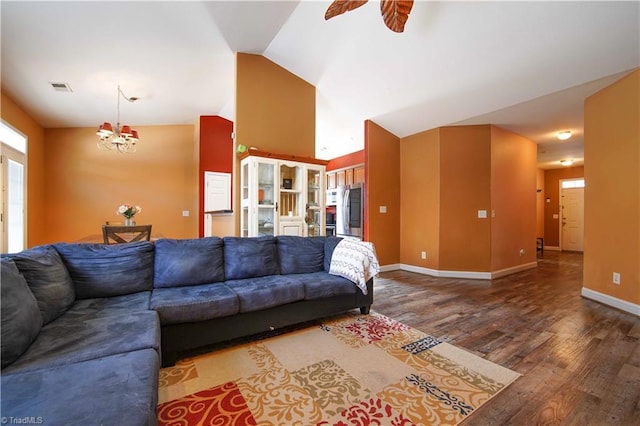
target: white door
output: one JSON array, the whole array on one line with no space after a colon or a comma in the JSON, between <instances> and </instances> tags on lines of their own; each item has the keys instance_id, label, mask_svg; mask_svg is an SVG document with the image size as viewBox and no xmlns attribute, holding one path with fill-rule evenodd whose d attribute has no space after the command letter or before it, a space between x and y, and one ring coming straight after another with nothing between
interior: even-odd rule
<instances>
[{"instance_id":1,"label":"white door","mask_svg":"<svg viewBox=\"0 0 640 426\"><path fill-rule=\"evenodd\" d=\"M572 251L583 251L584 231L584 188L563 188L561 193L562 207L562 220L561 224L562 244L561 249Z\"/></svg>"},{"instance_id":2,"label":"white door","mask_svg":"<svg viewBox=\"0 0 640 426\"><path fill-rule=\"evenodd\" d=\"M212 172L206 171L205 174L204 212L213 211L230 210L231 206L231 174L227 173Z\"/></svg>"},{"instance_id":3,"label":"white door","mask_svg":"<svg viewBox=\"0 0 640 426\"><path fill-rule=\"evenodd\" d=\"M204 171L204 182L205 186L204 195L204 236L209 237L214 235L213 228L214 214L231 210L231 173L224 173Z\"/></svg>"},{"instance_id":4,"label":"white door","mask_svg":"<svg viewBox=\"0 0 640 426\"><path fill-rule=\"evenodd\" d=\"M0 186L2 191L0 217L0 253L12 253L24 250L26 243L26 207L25 203L26 197L26 137L3 122L0 122Z\"/></svg>"}]
</instances>

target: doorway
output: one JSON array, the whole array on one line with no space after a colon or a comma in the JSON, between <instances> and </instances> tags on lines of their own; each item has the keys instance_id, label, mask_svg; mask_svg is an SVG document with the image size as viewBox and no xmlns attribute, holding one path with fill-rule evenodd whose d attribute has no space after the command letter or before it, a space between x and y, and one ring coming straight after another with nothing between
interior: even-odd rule
<instances>
[{"instance_id":1,"label":"doorway","mask_svg":"<svg viewBox=\"0 0 640 426\"><path fill-rule=\"evenodd\" d=\"M584 190L585 184L584 179L569 179L560 181L561 218L560 227L560 239L561 245L560 249L564 251L569 251L584 252Z\"/></svg>"},{"instance_id":2,"label":"doorway","mask_svg":"<svg viewBox=\"0 0 640 426\"><path fill-rule=\"evenodd\" d=\"M2 190L2 195L0 215L0 253L15 253L24 249L26 240L26 169L25 165L26 137L0 121L0 186Z\"/></svg>"}]
</instances>

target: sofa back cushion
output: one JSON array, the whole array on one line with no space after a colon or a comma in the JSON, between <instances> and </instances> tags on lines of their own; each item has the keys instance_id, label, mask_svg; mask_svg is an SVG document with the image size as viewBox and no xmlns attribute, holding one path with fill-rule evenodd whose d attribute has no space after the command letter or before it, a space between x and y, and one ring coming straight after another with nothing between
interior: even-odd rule
<instances>
[{"instance_id":1,"label":"sofa back cushion","mask_svg":"<svg viewBox=\"0 0 640 426\"><path fill-rule=\"evenodd\" d=\"M42 317L35 298L13 260L7 257L2 257L0 269L0 304L1 326L0 347L1 368L3 368L14 362L20 355L26 351L38 334L42 326Z\"/></svg>"},{"instance_id":2,"label":"sofa back cushion","mask_svg":"<svg viewBox=\"0 0 640 426\"><path fill-rule=\"evenodd\" d=\"M10 255L26 281L38 304L43 320L43 324L47 324L60 316L72 306L75 300L75 290L70 276L60 256L53 246L48 245L37 247Z\"/></svg>"},{"instance_id":3,"label":"sofa back cushion","mask_svg":"<svg viewBox=\"0 0 640 426\"><path fill-rule=\"evenodd\" d=\"M324 255L324 270L329 273L331 260L332 258L333 252L338 244L342 239L341 237L327 237L325 242Z\"/></svg>"},{"instance_id":4,"label":"sofa back cushion","mask_svg":"<svg viewBox=\"0 0 640 426\"><path fill-rule=\"evenodd\" d=\"M77 299L83 299L124 295L152 289L154 266L154 247L152 242L139 242L109 245L80 243L59 243L54 245L66 265L73 282Z\"/></svg>"},{"instance_id":5,"label":"sofa back cushion","mask_svg":"<svg viewBox=\"0 0 640 426\"><path fill-rule=\"evenodd\" d=\"M272 236L265 236L263 237L251 237L247 238L235 237L226 237L223 239L224 243L224 253L225 275L226 280L249 278L271 275L276 275L280 273L277 255L276 239Z\"/></svg>"},{"instance_id":6,"label":"sofa back cushion","mask_svg":"<svg viewBox=\"0 0 640 426\"><path fill-rule=\"evenodd\" d=\"M291 274L310 273L323 271L324 267L324 257L325 237L277 236L277 243L280 271L281 274Z\"/></svg>"},{"instance_id":7,"label":"sofa back cushion","mask_svg":"<svg viewBox=\"0 0 640 426\"><path fill-rule=\"evenodd\" d=\"M222 239L217 237L207 237L195 239L159 239L155 243L154 288L176 287L221 282L225 281L224 266L224 252Z\"/></svg>"}]
</instances>

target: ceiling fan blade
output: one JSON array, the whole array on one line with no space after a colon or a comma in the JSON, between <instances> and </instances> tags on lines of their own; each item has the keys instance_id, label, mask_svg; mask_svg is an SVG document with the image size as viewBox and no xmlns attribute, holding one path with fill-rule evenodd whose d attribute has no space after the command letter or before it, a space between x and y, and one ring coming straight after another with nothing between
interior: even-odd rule
<instances>
[{"instance_id":1,"label":"ceiling fan blade","mask_svg":"<svg viewBox=\"0 0 640 426\"><path fill-rule=\"evenodd\" d=\"M327 10L325 14L325 21L333 17L340 15L344 13L355 9L365 4L369 0L334 0Z\"/></svg>"},{"instance_id":2,"label":"ceiling fan blade","mask_svg":"<svg viewBox=\"0 0 640 426\"><path fill-rule=\"evenodd\" d=\"M381 0L380 4L382 17L387 27L393 31L400 33L404 31L404 27L407 21L414 2L413 0Z\"/></svg>"}]
</instances>

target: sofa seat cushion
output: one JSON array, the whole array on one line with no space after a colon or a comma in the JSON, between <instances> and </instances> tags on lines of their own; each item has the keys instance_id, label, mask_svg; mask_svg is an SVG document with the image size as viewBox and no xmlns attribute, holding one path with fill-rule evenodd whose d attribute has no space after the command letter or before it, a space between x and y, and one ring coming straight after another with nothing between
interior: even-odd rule
<instances>
[{"instance_id":1,"label":"sofa seat cushion","mask_svg":"<svg viewBox=\"0 0 640 426\"><path fill-rule=\"evenodd\" d=\"M225 281L223 242L221 238L215 237L192 239L159 239L155 244L154 288L159 288L194 285L221 282Z\"/></svg>"},{"instance_id":2,"label":"sofa seat cushion","mask_svg":"<svg viewBox=\"0 0 640 426\"><path fill-rule=\"evenodd\" d=\"M232 280L275 275L280 273L275 236L264 236L262 237L245 238L237 237L227 237L223 238L224 244L225 280Z\"/></svg>"},{"instance_id":3,"label":"sofa seat cushion","mask_svg":"<svg viewBox=\"0 0 640 426\"><path fill-rule=\"evenodd\" d=\"M294 236L278 236L277 241L278 255L281 274L296 274L316 272L324 270L324 257L325 241L326 237L310 237L306 238Z\"/></svg>"},{"instance_id":4,"label":"sofa seat cushion","mask_svg":"<svg viewBox=\"0 0 640 426\"><path fill-rule=\"evenodd\" d=\"M291 278L299 280L303 283L305 292L305 300L311 300L348 294L356 295L357 289L356 285L348 279L322 271L313 273L290 275Z\"/></svg>"},{"instance_id":5,"label":"sofa seat cushion","mask_svg":"<svg viewBox=\"0 0 640 426\"><path fill-rule=\"evenodd\" d=\"M161 324L170 324L201 321L226 316L238 314L240 305L237 294L224 284L220 283L212 283L203 285L169 288L154 289L151 298L151 308L158 312Z\"/></svg>"},{"instance_id":6,"label":"sofa seat cushion","mask_svg":"<svg viewBox=\"0 0 640 426\"><path fill-rule=\"evenodd\" d=\"M35 371L3 375L1 379L2 389L1 409L3 418L25 419L30 418L41 419L43 424L72 425L156 425L157 394L158 388L159 357L156 351L151 348L142 350L108 356L97 359Z\"/></svg>"},{"instance_id":7,"label":"sofa seat cushion","mask_svg":"<svg viewBox=\"0 0 640 426\"><path fill-rule=\"evenodd\" d=\"M142 292L115 297L85 299L79 300L69 309L65 315L83 317L91 317L115 315L119 315L130 312L142 312L150 310L150 305L151 291L144 291Z\"/></svg>"},{"instance_id":8,"label":"sofa seat cushion","mask_svg":"<svg viewBox=\"0 0 640 426\"><path fill-rule=\"evenodd\" d=\"M37 338L23 355L6 369L7 372L29 371L73 363L136 350L150 348L159 350L160 338L160 328L157 314L153 311L127 313L106 317L85 317L65 314L42 328Z\"/></svg>"},{"instance_id":9,"label":"sofa seat cushion","mask_svg":"<svg viewBox=\"0 0 640 426\"><path fill-rule=\"evenodd\" d=\"M240 303L240 313L250 312L298 301L303 300L305 295L304 284L299 280L287 275L273 275L256 278L226 281L226 285L237 293Z\"/></svg>"},{"instance_id":10,"label":"sofa seat cushion","mask_svg":"<svg viewBox=\"0 0 640 426\"><path fill-rule=\"evenodd\" d=\"M53 246L41 246L10 255L25 278L38 303L43 319L43 324L46 324L57 318L73 305L75 298L74 286L67 270L60 256Z\"/></svg>"},{"instance_id":11,"label":"sofa seat cushion","mask_svg":"<svg viewBox=\"0 0 640 426\"><path fill-rule=\"evenodd\" d=\"M110 245L81 243L60 243L53 245L61 256L68 270L73 282L77 299L81 299L116 296L151 290L153 285L154 259L154 247L152 242L140 242Z\"/></svg>"},{"instance_id":12,"label":"sofa seat cushion","mask_svg":"<svg viewBox=\"0 0 640 426\"><path fill-rule=\"evenodd\" d=\"M42 317L36 300L24 278L20 273L14 261L8 258L2 257L0 269L0 308L1 320L0 324L1 364L3 369L21 356L38 336L42 326Z\"/></svg>"}]
</instances>

